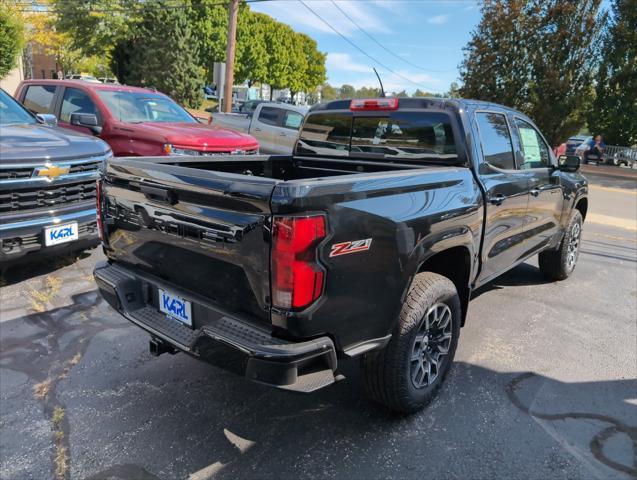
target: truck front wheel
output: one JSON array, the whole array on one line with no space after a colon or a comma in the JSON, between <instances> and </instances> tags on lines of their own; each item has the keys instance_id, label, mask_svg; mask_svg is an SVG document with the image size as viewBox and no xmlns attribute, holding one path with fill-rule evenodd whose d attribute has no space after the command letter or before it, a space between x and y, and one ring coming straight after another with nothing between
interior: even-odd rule
<instances>
[{"instance_id":1,"label":"truck front wheel","mask_svg":"<svg viewBox=\"0 0 637 480\"><path fill-rule=\"evenodd\" d=\"M569 277L575 268L578 259L583 220L580 212L575 208L572 214L563 239L557 250L548 250L540 253L538 259L539 268L543 275L552 280L563 280Z\"/></svg>"},{"instance_id":2,"label":"truck front wheel","mask_svg":"<svg viewBox=\"0 0 637 480\"><path fill-rule=\"evenodd\" d=\"M368 353L363 356L361 365L363 382L367 394L374 400L397 412L404 413L413 413L423 408L433 399L443 382L453 360L458 341L461 319L461 306L459 297L454 285L447 277L431 272L424 272L416 276L401 311L390 341L383 350Z\"/></svg>"}]
</instances>

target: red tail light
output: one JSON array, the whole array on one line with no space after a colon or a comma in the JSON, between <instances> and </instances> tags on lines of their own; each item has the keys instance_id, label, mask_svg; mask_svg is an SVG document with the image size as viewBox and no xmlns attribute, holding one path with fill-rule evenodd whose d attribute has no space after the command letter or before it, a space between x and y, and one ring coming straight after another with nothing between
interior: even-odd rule
<instances>
[{"instance_id":1,"label":"red tail light","mask_svg":"<svg viewBox=\"0 0 637 480\"><path fill-rule=\"evenodd\" d=\"M100 240L104 239L101 202L102 184L102 180L98 179L96 182L96 211L98 232Z\"/></svg>"},{"instance_id":2,"label":"red tail light","mask_svg":"<svg viewBox=\"0 0 637 480\"><path fill-rule=\"evenodd\" d=\"M318 263L316 256L316 248L318 244L326 235L326 224L323 215L300 217L275 217L273 224L272 267L272 302L274 306L287 309L300 309L306 307L319 298L323 291L324 271Z\"/></svg>"},{"instance_id":3,"label":"red tail light","mask_svg":"<svg viewBox=\"0 0 637 480\"><path fill-rule=\"evenodd\" d=\"M379 99L352 99L350 105L350 110L355 111L380 111L397 110L399 105L399 98L381 98Z\"/></svg>"}]
</instances>

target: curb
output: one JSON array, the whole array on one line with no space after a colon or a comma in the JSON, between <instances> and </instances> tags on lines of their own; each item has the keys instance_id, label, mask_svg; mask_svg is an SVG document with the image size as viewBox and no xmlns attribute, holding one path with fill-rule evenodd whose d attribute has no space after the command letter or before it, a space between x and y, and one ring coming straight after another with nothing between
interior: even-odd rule
<instances>
[{"instance_id":1,"label":"curb","mask_svg":"<svg viewBox=\"0 0 637 480\"><path fill-rule=\"evenodd\" d=\"M614 166L588 165L584 164L579 168L583 173L603 176L637 181L637 170L633 169L627 169Z\"/></svg>"}]
</instances>

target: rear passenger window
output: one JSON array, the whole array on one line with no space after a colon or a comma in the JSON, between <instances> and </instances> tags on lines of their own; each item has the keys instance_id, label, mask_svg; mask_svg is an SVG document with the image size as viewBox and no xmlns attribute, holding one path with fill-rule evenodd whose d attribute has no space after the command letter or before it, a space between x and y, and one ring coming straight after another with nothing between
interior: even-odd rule
<instances>
[{"instance_id":1,"label":"rear passenger window","mask_svg":"<svg viewBox=\"0 0 637 480\"><path fill-rule=\"evenodd\" d=\"M497 168L507 170L511 170L515 169L515 164L513 152L512 142L505 115L491 112L478 112L476 114L480 135L484 159L486 163Z\"/></svg>"},{"instance_id":2,"label":"rear passenger window","mask_svg":"<svg viewBox=\"0 0 637 480\"><path fill-rule=\"evenodd\" d=\"M539 168L547 168L550 162L549 157L549 149L535 128L527 122L516 118L515 122L517 126L519 134L520 144L524 158L524 162L521 166L522 169Z\"/></svg>"},{"instance_id":3,"label":"rear passenger window","mask_svg":"<svg viewBox=\"0 0 637 480\"><path fill-rule=\"evenodd\" d=\"M299 129L303 119L303 115L296 112L291 111L287 111L284 116L283 127L291 129L298 130Z\"/></svg>"},{"instance_id":4,"label":"rear passenger window","mask_svg":"<svg viewBox=\"0 0 637 480\"><path fill-rule=\"evenodd\" d=\"M348 156L350 140L352 120L351 114L326 113L317 113L309 116L302 129L297 147L297 153L302 154L312 154L336 156Z\"/></svg>"},{"instance_id":5,"label":"rear passenger window","mask_svg":"<svg viewBox=\"0 0 637 480\"><path fill-rule=\"evenodd\" d=\"M351 151L369 154L378 154L386 157L410 159L427 158L456 159L456 148L449 116L445 113L435 112L408 112L396 111L385 117L368 116L354 118L352 130Z\"/></svg>"},{"instance_id":6,"label":"rear passenger window","mask_svg":"<svg viewBox=\"0 0 637 480\"><path fill-rule=\"evenodd\" d=\"M277 126L279 114L280 110L276 108L270 107L263 107L260 112L257 120L265 124Z\"/></svg>"},{"instance_id":7,"label":"rear passenger window","mask_svg":"<svg viewBox=\"0 0 637 480\"><path fill-rule=\"evenodd\" d=\"M32 85L27 88L23 104L26 108L35 113L51 113L53 100L55 92L56 86L43 85Z\"/></svg>"},{"instance_id":8,"label":"rear passenger window","mask_svg":"<svg viewBox=\"0 0 637 480\"><path fill-rule=\"evenodd\" d=\"M88 95L79 89L71 88L65 88L60 115L60 121L69 123L71 114L73 113L92 114L97 115L97 110L93 102Z\"/></svg>"}]
</instances>

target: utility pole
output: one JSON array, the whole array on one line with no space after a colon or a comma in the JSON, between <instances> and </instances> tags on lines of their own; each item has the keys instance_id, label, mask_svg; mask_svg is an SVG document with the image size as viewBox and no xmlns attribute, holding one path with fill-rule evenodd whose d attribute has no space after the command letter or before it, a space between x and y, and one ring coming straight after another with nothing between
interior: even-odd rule
<instances>
[{"instance_id":1,"label":"utility pole","mask_svg":"<svg viewBox=\"0 0 637 480\"><path fill-rule=\"evenodd\" d=\"M223 111L227 113L231 112L233 98L232 93L234 78L234 67L236 40L237 20L239 4L239 0L229 0L229 14L227 40L226 60L225 81L225 87L223 103Z\"/></svg>"}]
</instances>

